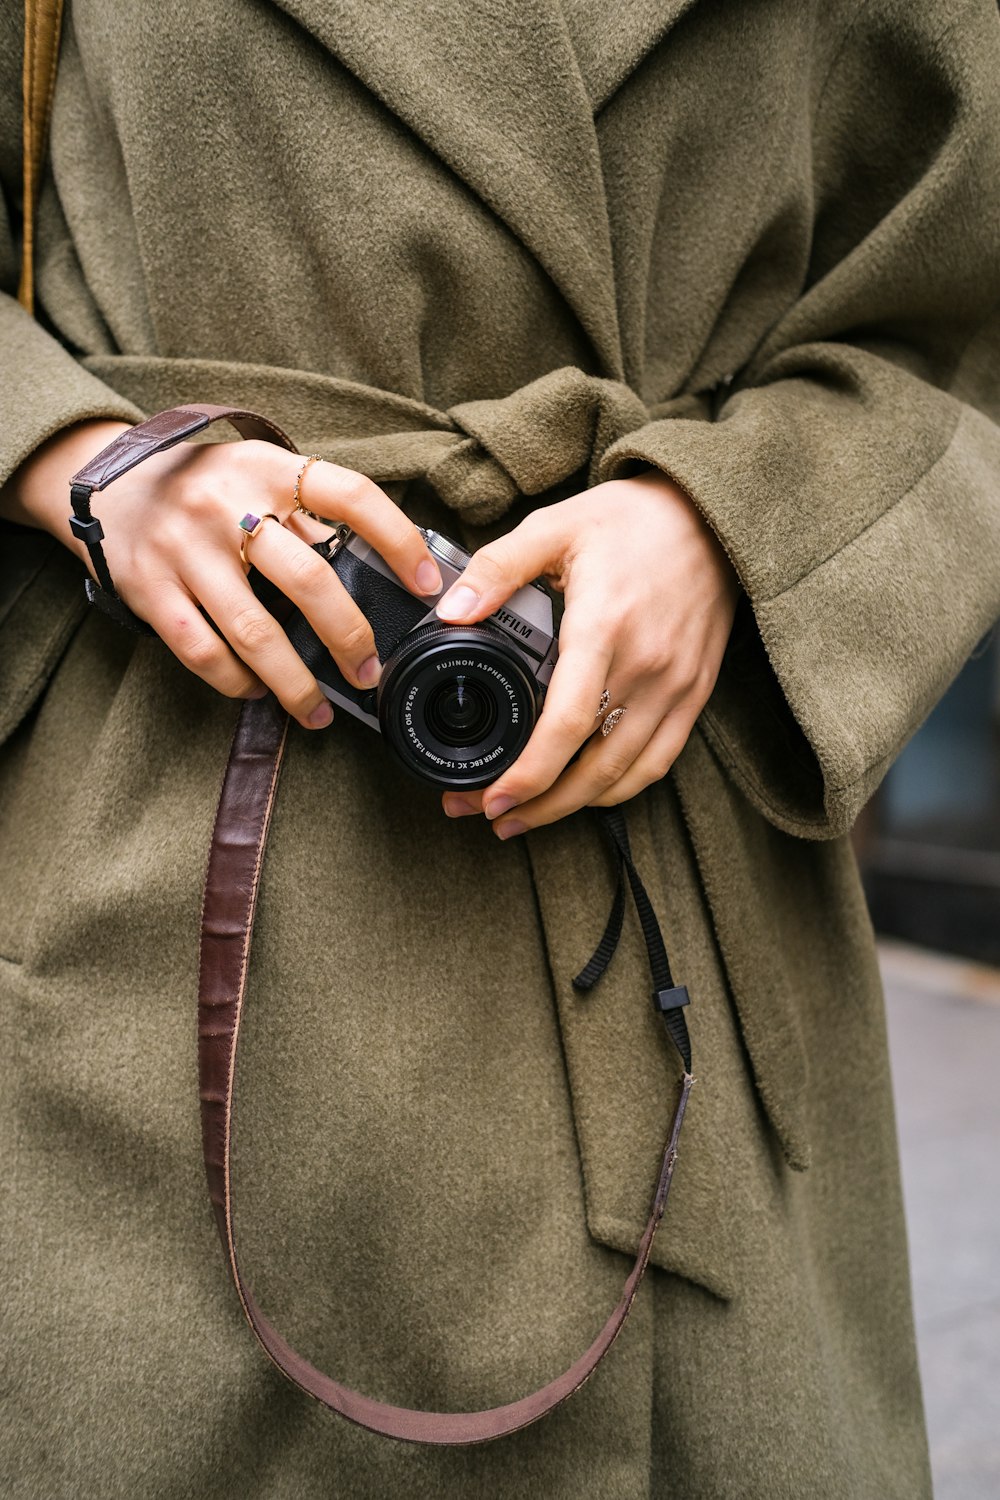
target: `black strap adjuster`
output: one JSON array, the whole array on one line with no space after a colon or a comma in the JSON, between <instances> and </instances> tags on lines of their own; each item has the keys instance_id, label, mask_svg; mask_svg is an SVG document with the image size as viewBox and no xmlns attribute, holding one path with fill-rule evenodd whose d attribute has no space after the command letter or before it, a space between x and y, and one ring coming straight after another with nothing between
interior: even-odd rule
<instances>
[{"instance_id":1,"label":"black strap adjuster","mask_svg":"<svg viewBox=\"0 0 1000 1500\"><path fill-rule=\"evenodd\" d=\"M72 534L89 548L93 547L104 539L104 533L100 521L95 517L85 519L73 513L69 518L69 523Z\"/></svg>"},{"instance_id":2,"label":"black strap adjuster","mask_svg":"<svg viewBox=\"0 0 1000 1500\"><path fill-rule=\"evenodd\" d=\"M681 985L654 991L653 996L654 1007L662 1013L688 1005L691 1001L686 986Z\"/></svg>"}]
</instances>

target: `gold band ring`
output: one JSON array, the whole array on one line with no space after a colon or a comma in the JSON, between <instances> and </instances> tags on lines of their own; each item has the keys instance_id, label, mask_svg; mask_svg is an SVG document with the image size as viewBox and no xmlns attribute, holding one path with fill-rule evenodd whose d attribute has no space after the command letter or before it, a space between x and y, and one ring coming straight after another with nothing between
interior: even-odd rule
<instances>
[{"instance_id":1,"label":"gold band ring","mask_svg":"<svg viewBox=\"0 0 1000 1500\"><path fill-rule=\"evenodd\" d=\"M608 708L610 704L610 692L606 687L601 694L598 710L596 712L595 717L599 718Z\"/></svg>"},{"instance_id":2,"label":"gold band ring","mask_svg":"<svg viewBox=\"0 0 1000 1500\"><path fill-rule=\"evenodd\" d=\"M301 487L303 478L310 465L318 461L322 461L321 456L317 455L311 455L306 458L298 471L295 481L293 496L293 513L298 512L318 521L325 522L326 518L317 515L302 504L301 497Z\"/></svg>"},{"instance_id":3,"label":"gold band ring","mask_svg":"<svg viewBox=\"0 0 1000 1500\"><path fill-rule=\"evenodd\" d=\"M282 523L279 517L273 513L266 513L260 516L249 512L242 517L238 523L242 533L240 543L240 559L245 569L248 573L251 565L247 556L246 548L248 541L256 536L262 528L264 523L268 519L273 519L280 525Z\"/></svg>"},{"instance_id":4,"label":"gold band ring","mask_svg":"<svg viewBox=\"0 0 1000 1500\"><path fill-rule=\"evenodd\" d=\"M601 724L601 733L603 737L607 737L621 720L627 710L627 704L617 707L607 714Z\"/></svg>"}]
</instances>

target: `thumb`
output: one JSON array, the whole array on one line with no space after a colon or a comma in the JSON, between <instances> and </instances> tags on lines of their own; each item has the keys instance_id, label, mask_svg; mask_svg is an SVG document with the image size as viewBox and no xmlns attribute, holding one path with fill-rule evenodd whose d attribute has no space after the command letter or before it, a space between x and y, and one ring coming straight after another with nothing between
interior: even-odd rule
<instances>
[{"instance_id":1,"label":"thumb","mask_svg":"<svg viewBox=\"0 0 1000 1500\"><path fill-rule=\"evenodd\" d=\"M521 587L551 570L554 546L551 529L533 518L540 513L534 513L513 530L476 551L461 576L446 592L436 606L437 617L448 622L465 623L486 618Z\"/></svg>"}]
</instances>

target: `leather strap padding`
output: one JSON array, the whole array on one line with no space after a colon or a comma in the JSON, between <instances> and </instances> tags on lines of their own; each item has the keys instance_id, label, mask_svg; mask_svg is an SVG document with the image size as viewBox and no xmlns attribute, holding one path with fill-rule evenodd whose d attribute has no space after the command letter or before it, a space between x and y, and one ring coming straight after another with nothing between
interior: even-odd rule
<instances>
[{"instance_id":1,"label":"leather strap padding","mask_svg":"<svg viewBox=\"0 0 1000 1500\"><path fill-rule=\"evenodd\" d=\"M639 1286L666 1203L678 1150L678 1139L693 1078L684 1074L647 1224L621 1299L590 1348L566 1371L535 1392L509 1404L477 1412L416 1411L376 1401L337 1383L297 1353L263 1315L241 1273L236 1253L231 1167L234 1086L238 1036L246 989L253 920L265 846L288 729L288 718L271 695L243 705L233 740L213 832L203 905L199 999L199 1066L204 1154L210 1194L223 1247L247 1320L268 1358L304 1392L355 1424L393 1438L427 1444L477 1444L507 1435L537 1420L573 1394L589 1378L623 1326Z\"/></svg>"},{"instance_id":2,"label":"leather strap padding","mask_svg":"<svg viewBox=\"0 0 1000 1500\"><path fill-rule=\"evenodd\" d=\"M219 420L227 420L243 438L271 441L295 453L296 445L282 429L265 417L241 408L208 404L187 404L160 412L117 436L72 477L71 484L99 491L146 459L183 441Z\"/></svg>"}]
</instances>

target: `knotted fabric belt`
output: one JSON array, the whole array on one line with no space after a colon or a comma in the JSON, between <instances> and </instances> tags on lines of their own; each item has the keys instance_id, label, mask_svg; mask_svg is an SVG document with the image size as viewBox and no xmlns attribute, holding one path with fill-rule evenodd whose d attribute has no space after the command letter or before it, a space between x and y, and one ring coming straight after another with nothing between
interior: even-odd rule
<instances>
[{"instance_id":1,"label":"knotted fabric belt","mask_svg":"<svg viewBox=\"0 0 1000 1500\"><path fill-rule=\"evenodd\" d=\"M140 356L98 356L83 361L90 371L148 413L181 404L210 402L266 412L305 450L362 473L378 483L426 479L446 505L472 525L498 520L519 496L539 496L580 473L582 486L595 482L603 455L620 438L655 419L709 416L708 397L689 395L649 408L626 384L590 375L571 365L552 371L503 397L463 402L443 411L425 403L356 382L318 374L250 364Z\"/></svg>"}]
</instances>

